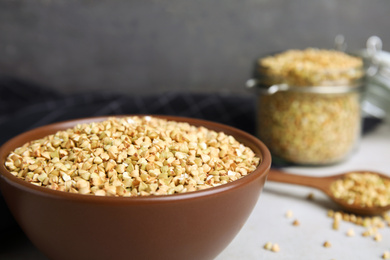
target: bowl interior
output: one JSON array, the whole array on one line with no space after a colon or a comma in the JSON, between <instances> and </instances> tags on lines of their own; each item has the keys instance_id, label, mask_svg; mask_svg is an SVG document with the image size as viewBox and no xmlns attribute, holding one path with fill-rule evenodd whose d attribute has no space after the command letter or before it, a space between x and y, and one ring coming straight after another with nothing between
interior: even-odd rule
<instances>
[{"instance_id":1,"label":"bowl interior","mask_svg":"<svg viewBox=\"0 0 390 260\"><path fill-rule=\"evenodd\" d=\"M104 121L110 117L95 117L72 120L51 124L34 129L21 134L13 138L0 147L0 176L8 181L14 182L22 188L31 189L38 191L44 192L51 195L63 196L76 199L99 200L97 201L108 200L110 204L120 199L127 200L158 201L184 199L200 196L207 196L230 188L230 186L242 185L243 183L251 181L257 173L266 174L271 164L271 157L267 147L257 138L239 129L225 125L200 119L171 116L165 116L153 115L153 117L163 118L169 120L180 122L187 122L192 125L197 126L203 126L207 128L218 132L220 131L233 136L240 142L252 149L257 156L261 158L259 166L254 172L238 180L223 185L208 189L192 192L168 195L152 196L122 197L96 196L87 196L65 192L61 192L33 185L12 175L5 167L5 161L9 153L16 148L32 140L35 140L57 132L58 131L67 129L79 124ZM139 116L149 116L147 115L136 115Z\"/></svg>"}]
</instances>

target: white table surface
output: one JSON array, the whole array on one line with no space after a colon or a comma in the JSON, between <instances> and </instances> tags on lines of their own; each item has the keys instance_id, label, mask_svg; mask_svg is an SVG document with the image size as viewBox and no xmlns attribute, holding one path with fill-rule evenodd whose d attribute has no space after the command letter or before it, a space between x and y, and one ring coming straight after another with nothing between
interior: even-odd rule
<instances>
[{"instance_id":1,"label":"white table surface","mask_svg":"<svg viewBox=\"0 0 390 260\"><path fill-rule=\"evenodd\" d=\"M271 259L296 260L313 259L320 260L365 259L363 260L381 259L385 250L390 251L390 226L378 230L384 238L379 242L370 237L362 237L362 233L366 228L347 222L342 221L339 230L332 230L333 219L327 216L328 209L338 210L337 206L321 192L312 188L294 185L271 182L266 182L264 189L257 204L244 227L228 247L218 256L216 260L235 260L239 259L252 260ZM296 167L284 168L288 172L305 175L318 176L324 176L354 170L371 170L390 175L390 123L383 123L362 138L358 150L346 161L341 164L323 167ZM273 252L262 248L266 242L278 243L280 247L280 252ZM345 234L349 228L354 228L355 236L350 237ZM324 241L329 241L332 245L329 249L323 246ZM293 213L293 218L287 218L286 213L290 209ZM307 197L310 193L314 193L314 199L308 201ZM295 218L300 222L299 226L291 225Z\"/></svg>"}]
</instances>

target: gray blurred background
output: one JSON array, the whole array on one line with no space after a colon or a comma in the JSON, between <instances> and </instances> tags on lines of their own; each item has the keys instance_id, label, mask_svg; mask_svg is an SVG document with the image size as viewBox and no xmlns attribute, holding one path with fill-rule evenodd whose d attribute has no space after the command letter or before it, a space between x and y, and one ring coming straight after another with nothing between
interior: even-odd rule
<instances>
[{"instance_id":1,"label":"gray blurred background","mask_svg":"<svg viewBox=\"0 0 390 260\"><path fill-rule=\"evenodd\" d=\"M368 37L376 35L382 39L385 51L390 45L389 20L390 2L386 0L206 0L189 1L183 0L0 0L0 74L19 77L67 93L106 90L132 94L171 90L223 92L245 92L244 83L250 76L255 58L273 52L293 48L317 47L322 48L333 48L336 35L343 34L350 52L364 48Z\"/></svg>"}]
</instances>

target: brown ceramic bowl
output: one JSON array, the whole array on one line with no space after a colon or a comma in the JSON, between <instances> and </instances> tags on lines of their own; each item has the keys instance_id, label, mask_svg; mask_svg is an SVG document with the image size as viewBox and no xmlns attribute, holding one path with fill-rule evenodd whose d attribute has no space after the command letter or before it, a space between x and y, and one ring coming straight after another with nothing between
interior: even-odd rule
<instances>
[{"instance_id":1,"label":"brown ceramic bowl","mask_svg":"<svg viewBox=\"0 0 390 260\"><path fill-rule=\"evenodd\" d=\"M67 193L33 185L10 174L3 165L9 152L29 141L34 140L81 123L103 120L107 117L92 118L69 121L44 126L24 133L10 140L0 148L0 188L8 206L19 225L35 246L51 259L65 260L88 259L149 259L190 260L213 259L228 245L240 230L253 210L264 185L271 162L271 157L267 148L260 140L245 132L228 126L203 120L168 116L157 116L170 120L187 122L193 125L205 127L232 135L239 141L254 150L257 155L261 157L261 163L255 171L240 179L230 183L204 190L173 195L134 197L105 197Z\"/></svg>"}]
</instances>

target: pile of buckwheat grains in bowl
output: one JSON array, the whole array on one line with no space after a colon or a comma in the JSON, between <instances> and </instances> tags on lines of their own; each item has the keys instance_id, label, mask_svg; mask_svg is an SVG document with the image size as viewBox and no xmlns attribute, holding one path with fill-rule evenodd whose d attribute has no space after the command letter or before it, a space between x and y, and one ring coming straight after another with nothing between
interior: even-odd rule
<instances>
[{"instance_id":1,"label":"pile of buckwheat grains in bowl","mask_svg":"<svg viewBox=\"0 0 390 260\"><path fill-rule=\"evenodd\" d=\"M273 155L293 163L319 165L335 163L344 159L355 147L360 136L361 126L360 91L348 91L334 94L314 93L286 90L288 91L279 91L273 94L260 94L258 100L258 136L267 146ZM308 48L304 50L290 50L276 55L263 58L259 60L259 72L262 76L261 79L263 84L270 86L274 84L287 84L296 89L303 88L314 88L322 86L330 86L336 88L343 86L354 86L363 76L363 64L361 59L337 51Z\"/></svg>"},{"instance_id":2,"label":"pile of buckwheat grains in bowl","mask_svg":"<svg viewBox=\"0 0 390 260\"><path fill-rule=\"evenodd\" d=\"M113 196L133 196L164 195L194 191L213 187L237 180L255 170L260 160L251 149L238 142L235 138L222 132L218 132L201 127L196 127L184 122L178 122L147 116L131 116L127 117L113 117L101 122L79 124L70 129L64 130L37 140L31 141L13 151L7 156L5 167L15 176L33 184L56 190L74 193Z\"/></svg>"}]
</instances>

